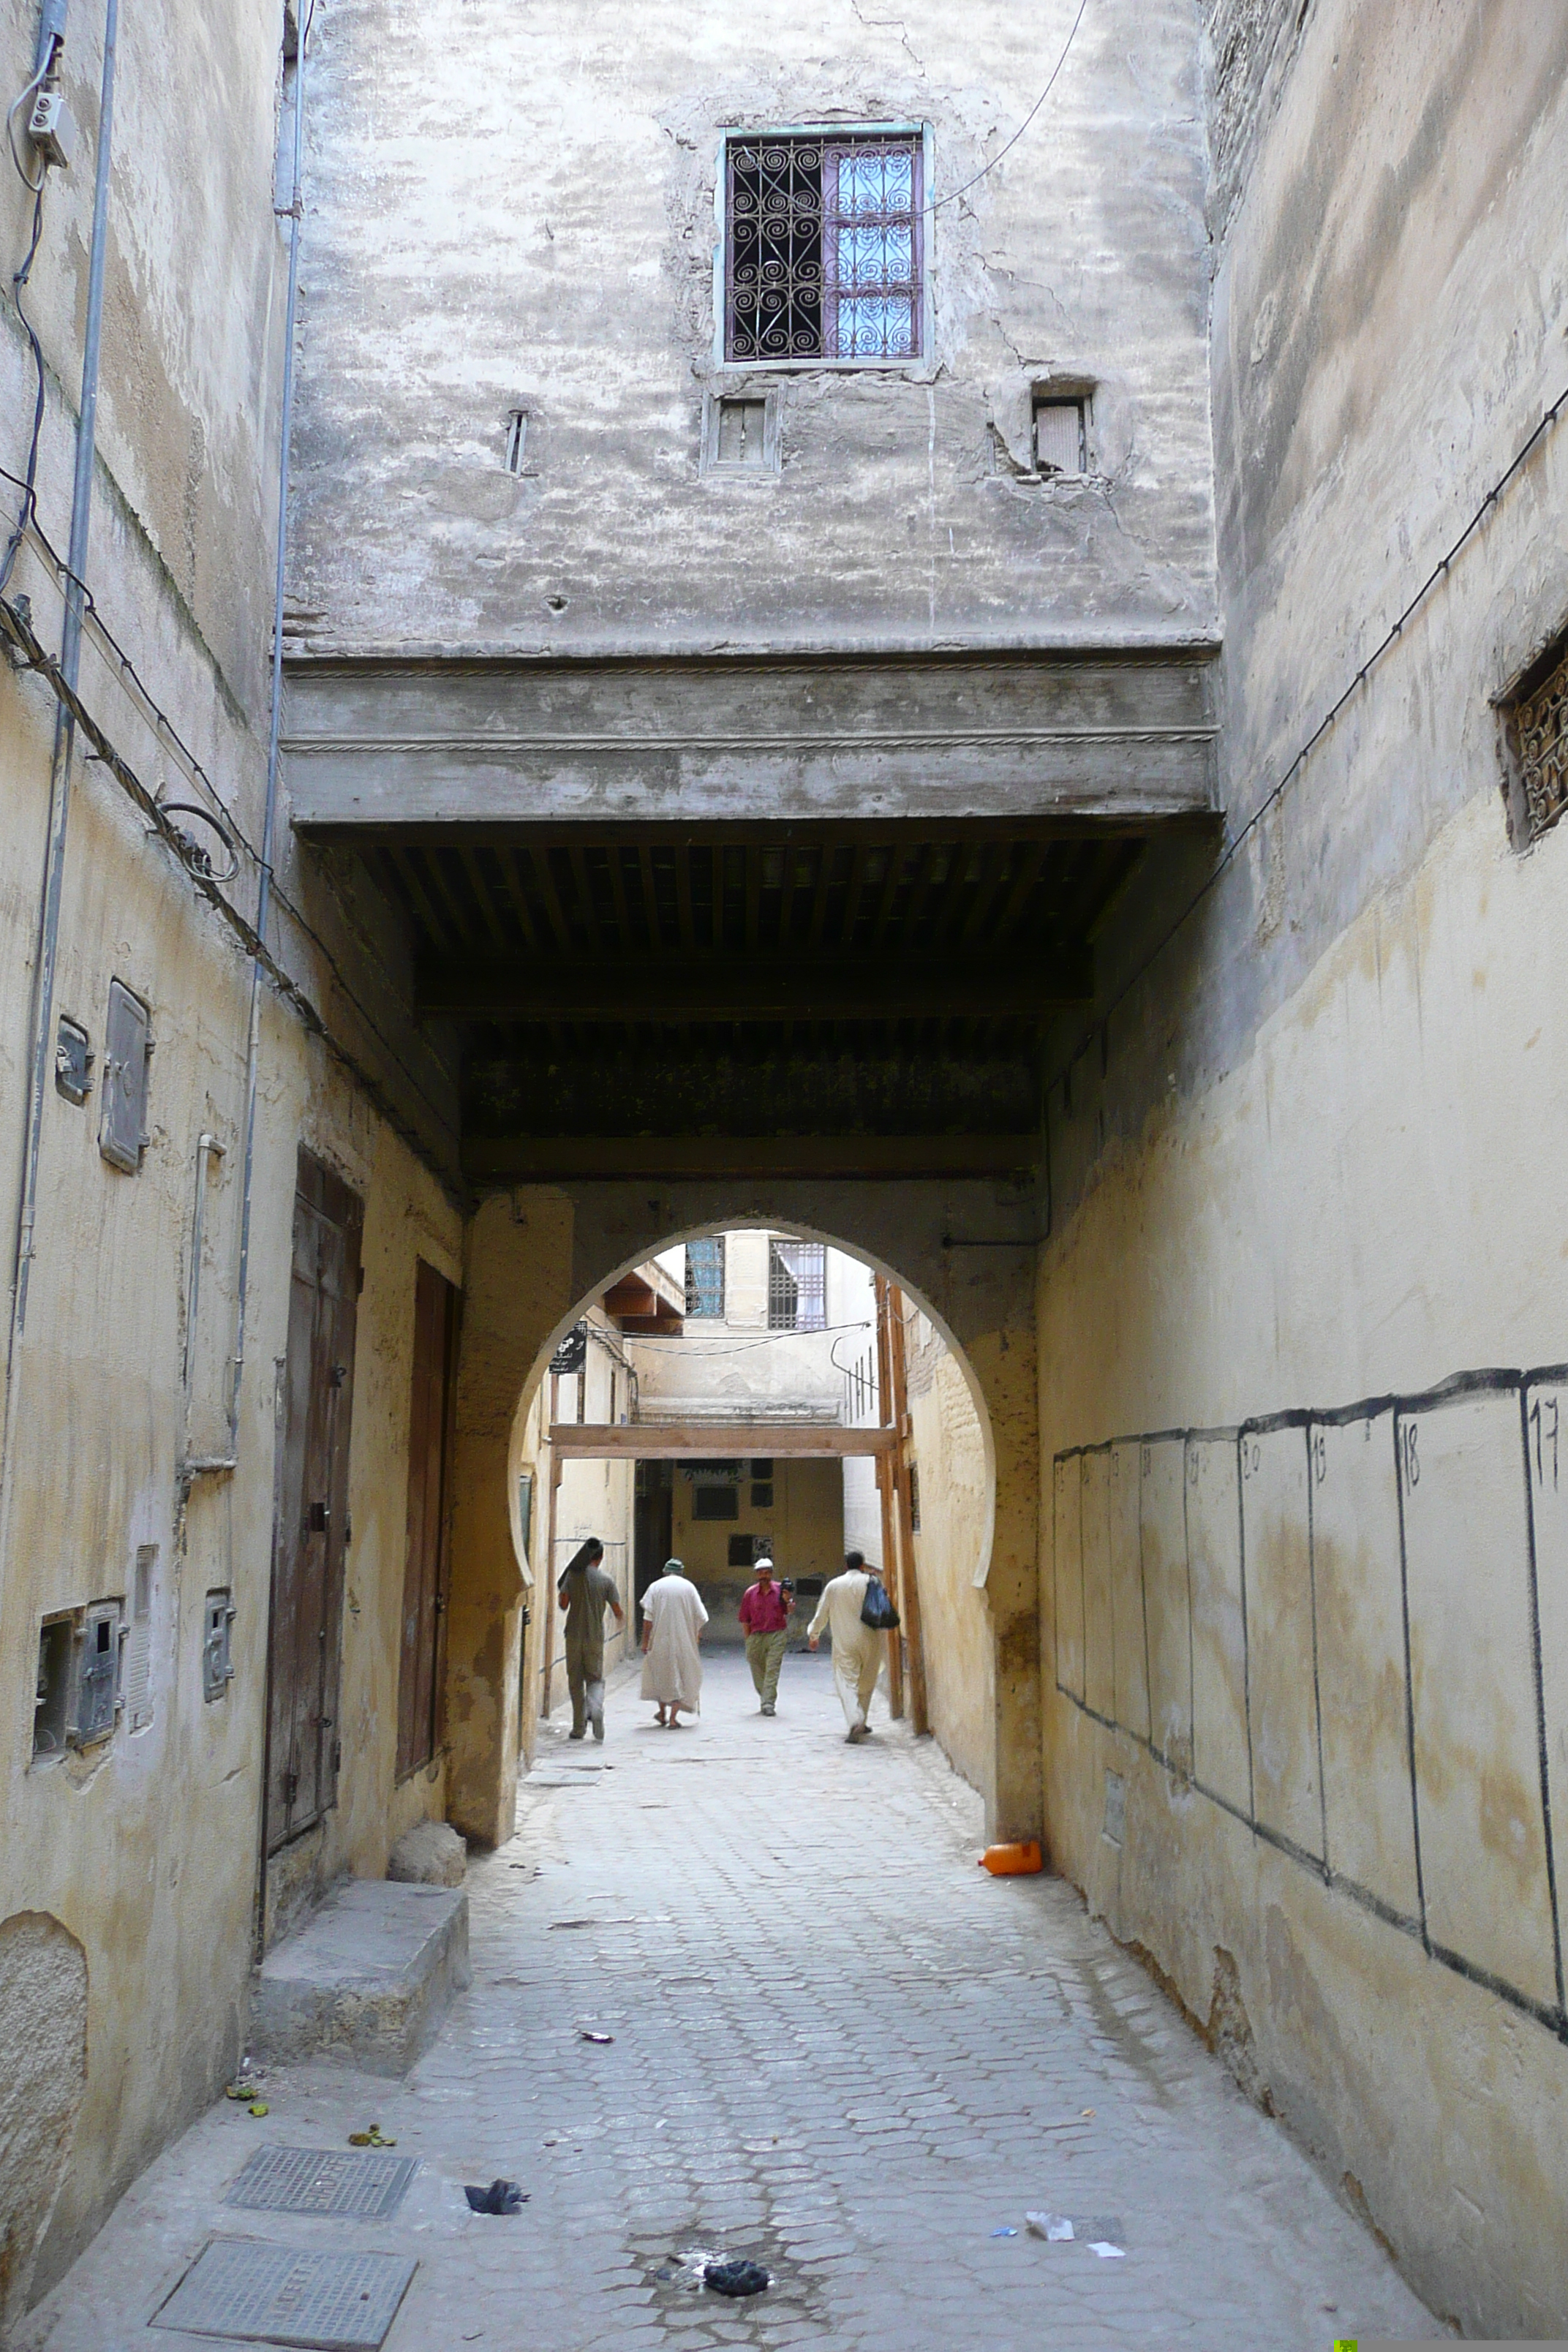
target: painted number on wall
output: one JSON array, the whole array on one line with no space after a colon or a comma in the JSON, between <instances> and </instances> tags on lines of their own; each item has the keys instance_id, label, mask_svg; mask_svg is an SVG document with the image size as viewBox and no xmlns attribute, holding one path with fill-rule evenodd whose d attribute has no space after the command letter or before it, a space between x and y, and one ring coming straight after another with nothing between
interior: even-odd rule
<instances>
[{"instance_id":1,"label":"painted number on wall","mask_svg":"<svg viewBox=\"0 0 1568 2352\"><path fill-rule=\"evenodd\" d=\"M1549 1481L1552 1492L1557 1491L1559 1481L1559 1438L1560 1411L1558 1399L1552 1395L1536 1396L1530 1408L1528 1419L1530 1434L1527 1448L1532 1464L1536 1485L1544 1490Z\"/></svg>"}]
</instances>

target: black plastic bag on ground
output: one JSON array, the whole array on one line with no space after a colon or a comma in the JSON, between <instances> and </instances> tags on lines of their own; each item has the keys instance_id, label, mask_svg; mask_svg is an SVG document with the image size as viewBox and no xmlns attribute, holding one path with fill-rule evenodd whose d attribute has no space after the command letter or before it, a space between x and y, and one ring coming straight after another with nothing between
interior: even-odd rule
<instances>
[{"instance_id":1,"label":"black plastic bag on ground","mask_svg":"<svg viewBox=\"0 0 1568 2352\"><path fill-rule=\"evenodd\" d=\"M498 2178L488 2186L466 2186L465 2192L470 2210L476 2212L502 2216L515 2215L528 2198L517 2182Z\"/></svg>"},{"instance_id":2,"label":"black plastic bag on ground","mask_svg":"<svg viewBox=\"0 0 1568 2352\"><path fill-rule=\"evenodd\" d=\"M771 2284L770 2273L760 2264L742 2259L708 2263L704 2272L704 2281L707 2287L724 2295L733 2297L748 2296L764 2291Z\"/></svg>"},{"instance_id":3,"label":"black plastic bag on ground","mask_svg":"<svg viewBox=\"0 0 1568 2352\"><path fill-rule=\"evenodd\" d=\"M873 1575L868 1578L860 1612L861 1622L872 1630L889 1631L900 1629L900 1616L880 1580Z\"/></svg>"}]
</instances>

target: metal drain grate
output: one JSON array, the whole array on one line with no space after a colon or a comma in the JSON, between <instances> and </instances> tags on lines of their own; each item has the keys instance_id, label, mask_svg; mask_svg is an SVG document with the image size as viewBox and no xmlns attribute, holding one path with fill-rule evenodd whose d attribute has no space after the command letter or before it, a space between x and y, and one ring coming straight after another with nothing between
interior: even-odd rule
<instances>
[{"instance_id":1,"label":"metal drain grate","mask_svg":"<svg viewBox=\"0 0 1568 2352\"><path fill-rule=\"evenodd\" d=\"M307 2348L305 2352L374 2352L383 2343L416 2267L416 2260L391 2254L320 2253L266 2245L247 2240L212 2240L150 2324L221 2338Z\"/></svg>"},{"instance_id":2,"label":"metal drain grate","mask_svg":"<svg viewBox=\"0 0 1568 2352\"><path fill-rule=\"evenodd\" d=\"M232 2185L225 2202L246 2209L374 2220L385 2219L397 2210L419 2160L374 2152L326 2151L274 2146L256 2150Z\"/></svg>"}]
</instances>

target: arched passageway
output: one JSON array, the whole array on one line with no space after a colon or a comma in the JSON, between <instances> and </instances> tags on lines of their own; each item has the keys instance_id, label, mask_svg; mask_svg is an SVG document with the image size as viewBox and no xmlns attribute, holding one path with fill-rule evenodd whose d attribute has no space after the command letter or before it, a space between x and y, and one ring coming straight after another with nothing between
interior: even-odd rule
<instances>
[{"instance_id":1,"label":"arched passageway","mask_svg":"<svg viewBox=\"0 0 1568 2352\"><path fill-rule=\"evenodd\" d=\"M781 1226L830 1243L891 1278L929 1315L962 1364L984 1433L992 1513L979 1570L990 1641L986 1716L979 1769L992 1835L1038 1836L1041 1826L1037 1557L1037 1433L1030 1203L994 1185L783 1181L649 1187L611 1182L518 1189L487 1199L470 1222L466 1242L465 1312L458 1385L450 1592L447 1633L450 1817L466 1834L495 1843L510 1834L515 1807L524 1587L518 1559L511 1475L519 1411L584 1301L600 1295L623 1273L687 1235L752 1224Z\"/></svg>"}]
</instances>

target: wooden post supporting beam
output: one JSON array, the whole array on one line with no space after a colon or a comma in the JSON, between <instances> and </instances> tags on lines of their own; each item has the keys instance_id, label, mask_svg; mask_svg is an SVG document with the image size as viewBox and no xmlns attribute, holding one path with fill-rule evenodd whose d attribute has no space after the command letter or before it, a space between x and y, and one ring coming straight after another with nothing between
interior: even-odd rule
<instances>
[{"instance_id":1,"label":"wooden post supporting beam","mask_svg":"<svg viewBox=\"0 0 1568 2352\"><path fill-rule=\"evenodd\" d=\"M551 1452L542 1588L543 1664L539 1702L540 1717L547 1718L550 1712L554 1654L557 1637L557 1612L553 1561L557 1513L557 1498L562 1469L562 1458L555 1444L555 1420L559 1399L559 1376L552 1371L549 1377L548 1423L542 1433Z\"/></svg>"},{"instance_id":2,"label":"wooden post supporting beam","mask_svg":"<svg viewBox=\"0 0 1568 2352\"><path fill-rule=\"evenodd\" d=\"M890 1453L876 1457L875 1471L880 1510L884 1580L902 1620L904 1607L895 1519ZM879 1411L889 1426L891 1386L886 1306L887 1281L878 1275L875 1283ZM904 1712L904 1685L903 1664L905 1636L901 1625L888 1633L889 1696L889 1712L895 1720L901 1719Z\"/></svg>"},{"instance_id":3,"label":"wooden post supporting beam","mask_svg":"<svg viewBox=\"0 0 1568 2352\"><path fill-rule=\"evenodd\" d=\"M887 1463L892 1481L901 1569L900 1584L903 1597L900 1609L907 1643L911 1725L918 1737L930 1732L918 1584L914 1548L908 1448L910 1435L903 1297L897 1286L887 1286L885 1314L891 1381L890 1417L898 1442Z\"/></svg>"}]
</instances>

